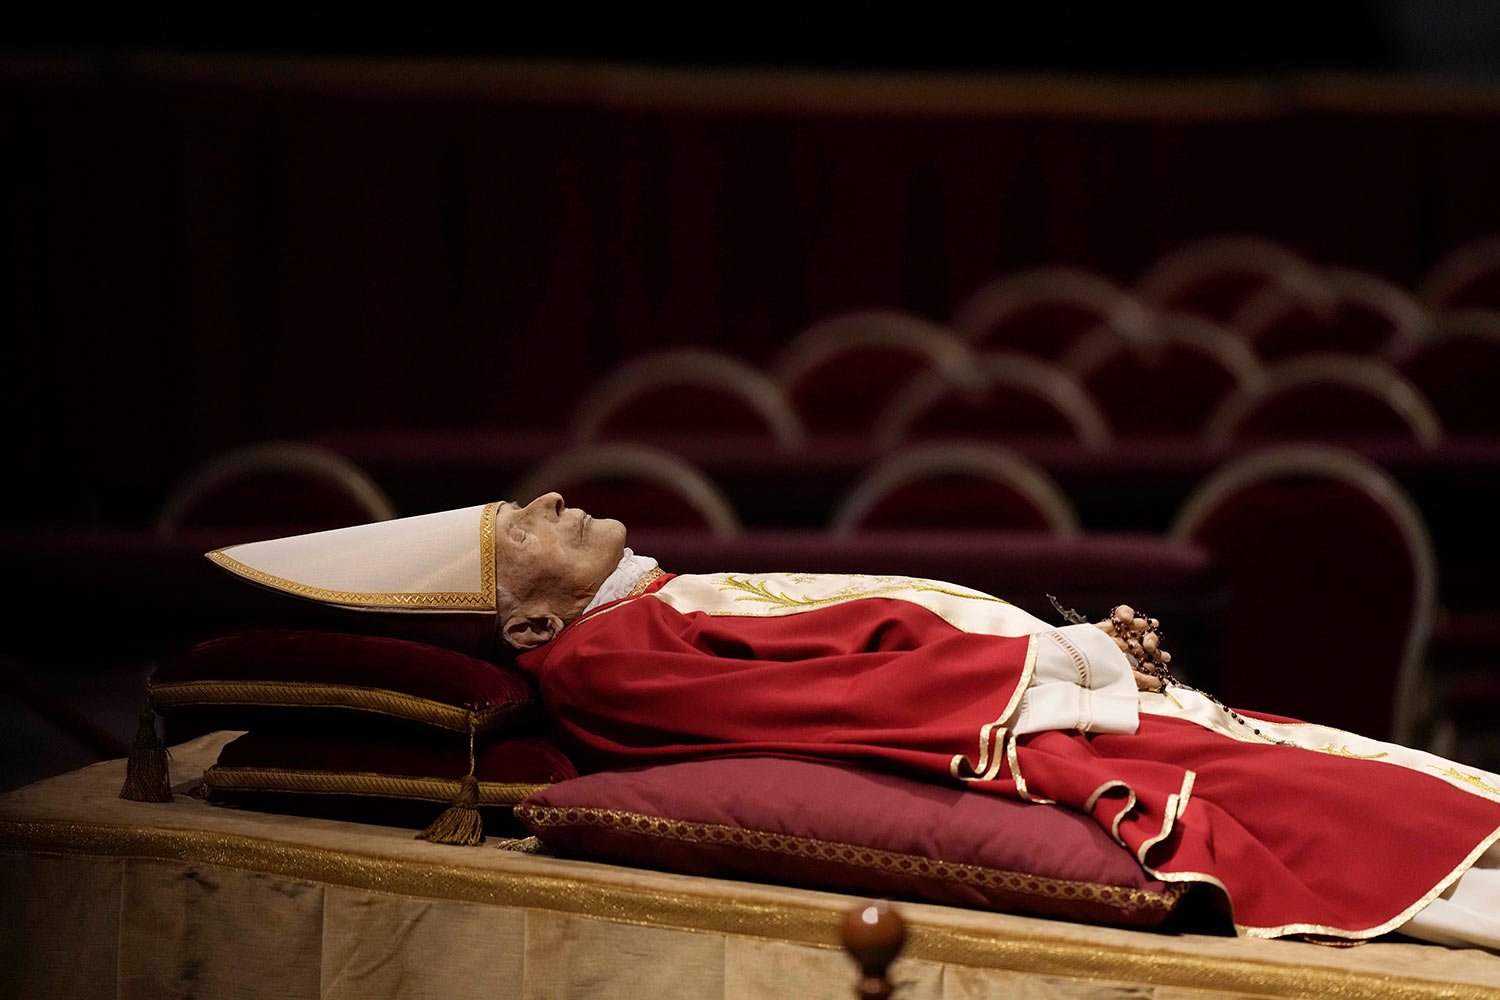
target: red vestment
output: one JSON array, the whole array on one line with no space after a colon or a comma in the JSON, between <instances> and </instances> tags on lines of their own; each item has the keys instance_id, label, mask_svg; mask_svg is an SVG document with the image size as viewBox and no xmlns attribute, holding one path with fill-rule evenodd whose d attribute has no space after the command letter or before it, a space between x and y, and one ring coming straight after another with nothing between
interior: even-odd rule
<instances>
[{"instance_id":1,"label":"red vestment","mask_svg":"<svg viewBox=\"0 0 1500 1000\"><path fill-rule=\"evenodd\" d=\"M1282 746L1236 731L1198 696L1179 691L1187 705L1147 694L1135 734L1105 735L1056 730L1008 740L1004 728L1030 678L1032 637L973 631L965 607L995 598L925 581L865 577L833 594L789 591L784 582L814 577L680 577L718 582L726 595L702 609L660 590L599 608L518 662L536 677L562 745L586 771L729 754L789 755L886 768L987 793L1052 802L1090 813L1153 873L1167 880L1208 882L1222 890L1240 934L1268 937L1302 933L1360 940L1399 927L1454 880L1500 835L1500 788L1450 767L1447 775L1425 755L1346 734L1318 747L1332 730L1305 726L1307 748ZM1029 615L996 608L1011 628ZM1143 708L1148 697L1164 701L1156 710Z\"/></svg>"}]
</instances>

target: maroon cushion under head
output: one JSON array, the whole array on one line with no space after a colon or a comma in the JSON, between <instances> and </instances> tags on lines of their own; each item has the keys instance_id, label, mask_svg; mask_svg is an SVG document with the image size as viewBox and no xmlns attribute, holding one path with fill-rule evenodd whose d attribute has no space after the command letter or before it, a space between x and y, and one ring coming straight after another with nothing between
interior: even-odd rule
<instances>
[{"instance_id":1,"label":"maroon cushion under head","mask_svg":"<svg viewBox=\"0 0 1500 1000\"><path fill-rule=\"evenodd\" d=\"M392 638L311 631L267 630L232 635L199 643L161 666L149 680L148 691L159 710L212 706L224 708L216 717L226 726L233 725L232 706L350 710L392 716L462 732L487 732L529 717L535 702L532 690L519 671L438 647Z\"/></svg>"},{"instance_id":2,"label":"maroon cushion under head","mask_svg":"<svg viewBox=\"0 0 1500 1000\"><path fill-rule=\"evenodd\" d=\"M1026 804L987 794L821 763L766 757L740 757L681 763L621 772L603 772L564 782L526 798L515 815L550 848L570 855L686 873L763 880L1071 918L1125 926L1155 926L1168 916L1184 890L1147 876L1130 853L1087 817L1056 807Z\"/></svg>"}]
</instances>

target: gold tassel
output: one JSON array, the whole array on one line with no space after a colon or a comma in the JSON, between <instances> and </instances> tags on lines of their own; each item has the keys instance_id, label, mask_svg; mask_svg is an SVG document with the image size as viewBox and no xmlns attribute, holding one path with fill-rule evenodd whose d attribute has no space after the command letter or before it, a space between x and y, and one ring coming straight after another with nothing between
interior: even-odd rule
<instances>
[{"instance_id":1,"label":"gold tassel","mask_svg":"<svg viewBox=\"0 0 1500 1000\"><path fill-rule=\"evenodd\" d=\"M460 788L451 805L415 838L442 844L469 846L476 846L485 840L482 818L478 809L478 782L475 775L474 724L471 715L469 737L469 772L460 782Z\"/></svg>"},{"instance_id":2,"label":"gold tassel","mask_svg":"<svg viewBox=\"0 0 1500 1000\"><path fill-rule=\"evenodd\" d=\"M168 753L157 734L154 709L148 695L145 706L140 714L138 728L127 761L126 774L120 797L127 800L145 802L171 802L173 798L170 787L168 761Z\"/></svg>"}]
</instances>

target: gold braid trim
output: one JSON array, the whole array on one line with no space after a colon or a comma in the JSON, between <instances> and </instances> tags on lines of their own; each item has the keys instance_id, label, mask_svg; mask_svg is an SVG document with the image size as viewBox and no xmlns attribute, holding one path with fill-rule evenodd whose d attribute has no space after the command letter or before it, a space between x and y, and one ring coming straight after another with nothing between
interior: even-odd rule
<instances>
[{"instance_id":1,"label":"gold braid trim","mask_svg":"<svg viewBox=\"0 0 1500 1000\"><path fill-rule=\"evenodd\" d=\"M296 596L324 603L360 607L495 611L496 583L494 561L495 543L494 518L501 503L495 502L482 507L479 531L479 552L481 587L480 592L361 592L339 591L313 586L263 572L238 561L221 549L207 553L206 558L223 568L258 584Z\"/></svg>"},{"instance_id":2,"label":"gold braid trim","mask_svg":"<svg viewBox=\"0 0 1500 1000\"><path fill-rule=\"evenodd\" d=\"M687 843L719 845L847 865L899 875L965 884L1020 895L1097 903L1121 910L1171 912L1187 887L1170 884L1161 892L1034 875L1028 873L946 861L852 844L713 824L678 820L631 812L585 807L553 807L530 805L517 811L530 827L596 827Z\"/></svg>"},{"instance_id":3,"label":"gold braid trim","mask_svg":"<svg viewBox=\"0 0 1500 1000\"><path fill-rule=\"evenodd\" d=\"M425 698L385 689L312 682L239 680L193 680L148 684L148 693L156 709L224 705L253 705L269 707L305 707L346 708L394 716L464 733L487 730L508 717L529 708L529 701L514 701L478 709L470 709Z\"/></svg>"},{"instance_id":4,"label":"gold braid trim","mask_svg":"<svg viewBox=\"0 0 1500 1000\"><path fill-rule=\"evenodd\" d=\"M203 784L208 791L240 791L354 795L426 800L447 803L459 793L460 780L405 776L360 772L332 772L253 767L230 767L215 765L203 774ZM479 781L479 805L513 806L529 795L548 788L548 784L499 783Z\"/></svg>"},{"instance_id":5,"label":"gold braid trim","mask_svg":"<svg viewBox=\"0 0 1500 1000\"><path fill-rule=\"evenodd\" d=\"M665 572L658 567L654 567L649 570L636 582L625 596L628 598L640 596L657 580L664 576Z\"/></svg>"}]
</instances>

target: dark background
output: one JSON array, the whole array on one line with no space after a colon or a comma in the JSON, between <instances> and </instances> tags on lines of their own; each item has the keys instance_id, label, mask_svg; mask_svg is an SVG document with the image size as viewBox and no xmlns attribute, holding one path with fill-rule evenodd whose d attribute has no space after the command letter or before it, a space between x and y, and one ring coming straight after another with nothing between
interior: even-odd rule
<instances>
[{"instance_id":1,"label":"dark background","mask_svg":"<svg viewBox=\"0 0 1500 1000\"><path fill-rule=\"evenodd\" d=\"M0 120L5 134L1 320L11 356L3 412L20 489L0 498L3 522L148 524L170 485L208 454L243 443L327 431L389 427L560 428L583 389L622 360L650 348L702 343L764 362L809 322L844 309L898 305L939 320L988 277L1038 263L1080 264L1129 284L1163 252L1200 237L1248 231L1282 241L1320 263L1363 267L1410 287L1450 248L1499 228L1500 7L1416 3L1232 6L1149 14L1100 3L1047 12L1009 9L985 23L958 7L857 16L730 7L699 24L651 16L498 10L494 23L441 7L392 13L264 9L211 15L172 5L129 11L85 5L12 7L0 39Z\"/></svg>"}]
</instances>

